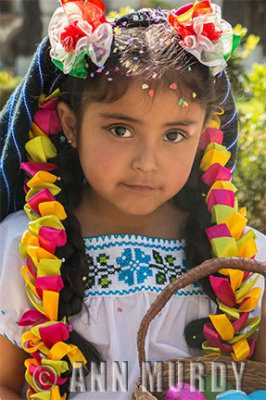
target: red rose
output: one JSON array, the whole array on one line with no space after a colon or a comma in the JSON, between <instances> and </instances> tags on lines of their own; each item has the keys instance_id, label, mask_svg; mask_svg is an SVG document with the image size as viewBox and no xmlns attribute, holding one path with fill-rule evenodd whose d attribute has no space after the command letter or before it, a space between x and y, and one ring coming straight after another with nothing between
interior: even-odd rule
<instances>
[{"instance_id":1,"label":"red rose","mask_svg":"<svg viewBox=\"0 0 266 400\"><path fill-rule=\"evenodd\" d=\"M63 32L62 32L60 37L60 41L63 47L65 48L66 52L71 52L71 51L75 50L78 40L83 37L86 36L84 32L78 27L77 26L78 21L75 21L74 23L65 27Z\"/></svg>"},{"instance_id":2,"label":"red rose","mask_svg":"<svg viewBox=\"0 0 266 400\"><path fill-rule=\"evenodd\" d=\"M205 23L203 26L202 35L205 36L212 41L216 41L217 40L221 37L222 33L222 31L216 31L215 26L213 23Z\"/></svg>"}]
</instances>

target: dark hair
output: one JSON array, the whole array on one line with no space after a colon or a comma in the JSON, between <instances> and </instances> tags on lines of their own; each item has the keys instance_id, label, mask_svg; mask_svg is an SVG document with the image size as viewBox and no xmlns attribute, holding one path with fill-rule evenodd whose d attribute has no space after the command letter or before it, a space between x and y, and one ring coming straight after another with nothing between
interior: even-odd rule
<instances>
[{"instance_id":1,"label":"dark hair","mask_svg":"<svg viewBox=\"0 0 266 400\"><path fill-rule=\"evenodd\" d=\"M179 38L161 21L157 24L145 21L137 24L129 21L133 21L132 16L119 18L115 24L121 30L112 45L110 56L106 62L102 71L88 59L88 76L87 80L65 76L60 85L60 100L68 104L77 116L77 120L81 123L84 109L87 104L92 101L112 102L124 94L132 81L147 82L152 88L168 87L174 81L178 86L178 95L184 97L189 96L190 100L197 102L206 109L206 120L210 114L215 104L219 104L220 89L208 69L182 48L179 42ZM64 316L68 317L81 311L88 272L88 266L85 253L85 247L82 237L79 223L73 212L80 199L84 179L80 164L77 150L71 147L66 141L62 142L62 136L56 134L52 139L54 143L60 150L57 157L53 160L58 166L58 174L61 178L61 184L63 189L58 198L65 206L68 217L64 222L67 235L67 245L56 249L56 255L65 259L61 270L64 283L64 287L60 293L59 310L59 319ZM210 226L210 217L202 194L207 192L207 187L201 182L199 164L202 154L198 153L195 159L189 179L181 191L175 196L174 200L178 207L189 212L185 228L186 256L189 269L193 267L206 259L211 258L210 246L205 233L206 227ZM100 355L92 345L79 336L76 332L72 332L69 341L77 345L82 351L88 361L100 361ZM200 282L208 295L214 300L212 291L207 279ZM187 343L191 344L190 333L186 335ZM67 388L63 386L59 389L62 394ZM197 93L197 97L192 100L192 92ZM143 13L133 13L138 16L147 14ZM199 323L194 329L199 332ZM127 21L127 25L123 26L123 21Z\"/></svg>"}]
</instances>

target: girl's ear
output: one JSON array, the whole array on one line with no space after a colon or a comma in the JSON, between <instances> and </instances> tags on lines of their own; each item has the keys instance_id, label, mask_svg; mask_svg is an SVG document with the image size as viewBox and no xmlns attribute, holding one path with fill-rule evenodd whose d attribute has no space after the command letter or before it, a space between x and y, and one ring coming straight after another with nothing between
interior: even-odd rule
<instances>
[{"instance_id":1,"label":"girl's ear","mask_svg":"<svg viewBox=\"0 0 266 400\"><path fill-rule=\"evenodd\" d=\"M61 123L62 128L65 135L72 147L77 148L77 120L75 115L71 108L65 103L63 102L59 102L57 106L57 111L59 119Z\"/></svg>"}]
</instances>

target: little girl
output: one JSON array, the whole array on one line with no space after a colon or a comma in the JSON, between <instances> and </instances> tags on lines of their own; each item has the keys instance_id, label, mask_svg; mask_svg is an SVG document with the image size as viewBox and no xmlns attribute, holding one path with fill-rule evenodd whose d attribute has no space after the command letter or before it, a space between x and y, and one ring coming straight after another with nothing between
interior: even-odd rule
<instances>
[{"instance_id":1,"label":"little girl","mask_svg":"<svg viewBox=\"0 0 266 400\"><path fill-rule=\"evenodd\" d=\"M236 111L224 69L237 41L229 24L221 19L219 7L204 1L171 12L145 9L126 15L111 23L105 20L103 3L99 0L76 1L62 0L49 25L49 37L40 44L28 74L12 96L2 113L1 204L1 318L1 399L19 399L24 382L25 362L28 399L98 399L130 399L139 373L136 342L138 328L145 313L163 288L187 270L212 257L238 256L265 260L265 237L257 231L257 246L254 232L246 228L245 209L238 210L231 179L235 166L237 131ZM234 296L237 289L244 291L238 306L242 320L257 306L263 282L253 280L249 292L245 291L246 274L239 271L236 279L222 270L218 277L207 278L176 293L151 325L147 338L146 359L152 362L201 354L201 347L220 353L230 353L236 361L252 356L255 341L247 333L242 340L240 353L236 334L236 344L225 346L225 340L215 321L227 308L228 322L240 319L240 314L232 311L236 301L229 304L224 293ZM78 369L86 374L84 392L72 382ZM205 326L206 321L224 339L214 345ZM117 389L113 378L124 372ZM254 317L253 332L257 328L260 317ZM224 286L219 290L221 278Z\"/></svg>"}]
</instances>

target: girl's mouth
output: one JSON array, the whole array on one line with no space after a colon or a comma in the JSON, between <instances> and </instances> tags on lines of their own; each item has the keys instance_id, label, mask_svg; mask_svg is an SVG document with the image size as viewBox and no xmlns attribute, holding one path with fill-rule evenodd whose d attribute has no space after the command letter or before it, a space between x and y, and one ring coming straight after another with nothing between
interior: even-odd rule
<instances>
[{"instance_id":1,"label":"girl's mouth","mask_svg":"<svg viewBox=\"0 0 266 400\"><path fill-rule=\"evenodd\" d=\"M150 186L138 185L131 185L123 183L123 185L131 190L138 192L144 193L148 193L152 192L156 190L156 188Z\"/></svg>"}]
</instances>

